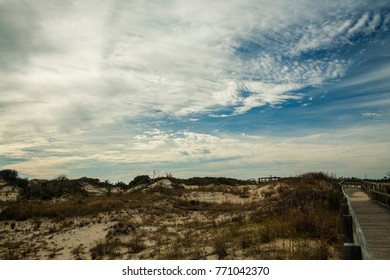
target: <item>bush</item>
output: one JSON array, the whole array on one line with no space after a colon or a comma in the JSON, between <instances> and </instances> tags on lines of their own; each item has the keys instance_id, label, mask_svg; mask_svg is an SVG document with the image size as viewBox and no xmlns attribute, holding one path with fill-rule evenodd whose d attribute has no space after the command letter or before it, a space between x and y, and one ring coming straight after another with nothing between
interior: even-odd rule
<instances>
[{"instance_id":1,"label":"bush","mask_svg":"<svg viewBox=\"0 0 390 280\"><path fill-rule=\"evenodd\" d=\"M121 243L119 240L101 240L97 242L96 242L95 246L90 249L91 257L94 260L100 260L109 257L109 258L114 257L118 255L118 250Z\"/></svg>"},{"instance_id":2,"label":"bush","mask_svg":"<svg viewBox=\"0 0 390 280\"><path fill-rule=\"evenodd\" d=\"M195 185L204 186L213 184L218 185L224 185L235 186L244 185L250 183L249 181L240 180L231 178L219 177L192 177L194 178L184 179L175 179L181 181L179 182L188 185Z\"/></svg>"},{"instance_id":3,"label":"bush","mask_svg":"<svg viewBox=\"0 0 390 280\"><path fill-rule=\"evenodd\" d=\"M222 234L217 236L213 239L213 245L215 252L220 260L226 258L224 257L228 256L227 247L227 241L226 237Z\"/></svg>"},{"instance_id":4,"label":"bush","mask_svg":"<svg viewBox=\"0 0 390 280\"><path fill-rule=\"evenodd\" d=\"M36 199L49 200L55 198L59 198L63 196L68 194L73 195L78 194L87 195L87 192L83 189L81 184L79 180L70 180L65 177L60 177L50 181L43 181L37 184L26 184L21 188L20 195L22 199Z\"/></svg>"},{"instance_id":5,"label":"bush","mask_svg":"<svg viewBox=\"0 0 390 280\"><path fill-rule=\"evenodd\" d=\"M112 231L111 229L107 235L108 236L110 237L115 236L124 235L128 235L131 233L135 232L135 226L131 223L127 221L119 221L118 223L114 225Z\"/></svg>"},{"instance_id":6,"label":"bush","mask_svg":"<svg viewBox=\"0 0 390 280\"><path fill-rule=\"evenodd\" d=\"M125 203L117 197L111 196L113 197L88 197L81 200L76 197L74 199L67 201L56 201L56 202L41 200L23 200L10 204L0 212L0 220L26 220L32 218L44 218L63 219L68 217L85 216L103 212L107 212L123 208Z\"/></svg>"},{"instance_id":7,"label":"bush","mask_svg":"<svg viewBox=\"0 0 390 280\"><path fill-rule=\"evenodd\" d=\"M101 184L100 179L96 178L93 178L83 177L77 180L82 183L87 183L92 185L96 185L96 186Z\"/></svg>"},{"instance_id":8,"label":"bush","mask_svg":"<svg viewBox=\"0 0 390 280\"><path fill-rule=\"evenodd\" d=\"M321 172L309 172L302 175L302 178L306 178L313 179L319 181L325 181L330 183L334 183L336 181L335 176L334 174L328 175L327 173Z\"/></svg>"},{"instance_id":9,"label":"bush","mask_svg":"<svg viewBox=\"0 0 390 280\"><path fill-rule=\"evenodd\" d=\"M18 172L15 170L5 169L0 171L0 178L1 178L7 182L13 182L17 180L19 175L18 176Z\"/></svg>"},{"instance_id":10,"label":"bush","mask_svg":"<svg viewBox=\"0 0 390 280\"><path fill-rule=\"evenodd\" d=\"M151 179L148 175L139 175L141 176L136 176L129 184L129 186L130 188L145 184L149 184L152 180Z\"/></svg>"},{"instance_id":11,"label":"bush","mask_svg":"<svg viewBox=\"0 0 390 280\"><path fill-rule=\"evenodd\" d=\"M144 250L146 247L142 240L141 239L138 235L136 235L130 239L130 240L124 245L128 247L129 253L137 254L138 253Z\"/></svg>"}]
</instances>

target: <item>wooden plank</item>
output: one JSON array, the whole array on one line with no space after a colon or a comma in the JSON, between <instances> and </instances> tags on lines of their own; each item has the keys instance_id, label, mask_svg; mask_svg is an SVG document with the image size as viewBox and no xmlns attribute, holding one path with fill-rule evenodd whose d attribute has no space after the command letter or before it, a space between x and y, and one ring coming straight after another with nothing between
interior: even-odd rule
<instances>
[{"instance_id":1,"label":"wooden plank","mask_svg":"<svg viewBox=\"0 0 390 280\"><path fill-rule=\"evenodd\" d=\"M345 188L344 190L348 197L352 208L356 216L364 235L367 246L371 254L374 259L383 259L390 260L390 209L371 200L368 195L358 188Z\"/></svg>"}]
</instances>

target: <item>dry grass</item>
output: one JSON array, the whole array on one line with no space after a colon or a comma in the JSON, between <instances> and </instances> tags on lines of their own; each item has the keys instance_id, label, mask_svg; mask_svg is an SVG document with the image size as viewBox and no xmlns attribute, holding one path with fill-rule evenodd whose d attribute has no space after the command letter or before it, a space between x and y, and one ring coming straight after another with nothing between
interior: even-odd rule
<instances>
[{"instance_id":1,"label":"dry grass","mask_svg":"<svg viewBox=\"0 0 390 280\"><path fill-rule=\"evenodd\" d=\"M229 202L211 203L185 199L183 194L189 194L193 191L224 191L238 197L250 196L258 186L222 186L218 185L204 186L194 189L185 189L177 186L170 188L158 185L152 188L112 196L74 196L64 200L41 201L37 200L25 200L6 204L0 214L0 219L4 229L0 233L1 259L61 258L65 250L61 244L64 234L69 238L73 231L86 232L97 225L104 231L101 238L91 243L76 243L69 251L69 258L80 259L326 259L337 258L341 255L342 237L338 205L339 193L331 179L309 176L281 181L263 189L263 200L257 200L242 204ZM30 240L35 240L29 251L24 235L31 230L37 233ZM18 238L14 243L9 237L11 231Z\"/></svg>"},{"instance_id":2,"label":"dry grass","mask_svg":"<svg viewBox=\"0 0 390 280\"><path fill-rule=\"evenodd\" d=\"M119 248L122 244L119 240L115 239L113 240L109 240L105 239L107 240L101 240L96 243L90 250L92 260L107 259L112 259L118 256L119 256Z\"/></svg>"},{"instance_id":3,"label":"dry grass","mask_svg":"<svg viewBox=\"0 0 390 280\"><path fill-rule=\"evenodd\" d=\"M125 195L97 196L88 196L86 197L76 196L63 200L22 200L12 203L8 203L2 210L0 214L0 220L16 220L21 221L29 219L44 218L49 218L61 220L70 217L94 215L101 213L124 209L128 209L141 208L145 207L159 198L146 194L138 192Z\"/></svg>"}]
</instances>

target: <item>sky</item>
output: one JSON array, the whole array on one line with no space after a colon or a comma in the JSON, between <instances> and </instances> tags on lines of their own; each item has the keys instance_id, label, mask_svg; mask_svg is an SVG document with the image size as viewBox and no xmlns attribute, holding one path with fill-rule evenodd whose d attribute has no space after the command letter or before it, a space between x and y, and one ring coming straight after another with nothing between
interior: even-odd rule
<instances>
[{"instance_id":1,"label":"sky","mask_svg":"<svg viewBox=\"0 0 390 280\"><path fill-rule=\"evenodd\" d=\"M63 174L70 178L89 177L128 182L137 175L146 174L151 176L156 172L182 178L197 176L220 176L246 179L267 176L290 176L312 171L320 171L339 176L383 178L390 169L390 3L386 0L215 0L166 0L162 1L132 0L73 1L69 0L0 0L0 169L15 169L24 177L49 179Z\"/></svg>"}]
</instances>

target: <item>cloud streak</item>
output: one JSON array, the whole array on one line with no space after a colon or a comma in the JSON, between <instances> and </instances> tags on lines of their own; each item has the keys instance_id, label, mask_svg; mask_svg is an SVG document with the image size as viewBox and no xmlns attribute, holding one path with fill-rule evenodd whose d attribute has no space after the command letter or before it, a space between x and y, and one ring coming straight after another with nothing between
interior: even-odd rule
<instances>
[{"instance_id":1,"label":"cloud streak","mask_svg":"<svg viewBox=\"0 0 390 280\"><path fill-rule=\"evenodd\" d=\"M96 159L100 162L160 162L177 158L181 160L208 160L234 157L235 161L244 156L249 160L245 149L252 150L253 142L234 136L225 137L206 128L203 121L210 118L224 119L250 115L253 111L282 110L294 103L301 108L312 106L329 84L332 91L360 86L387 76L389 63L382 63L378 69L369 68L360 80L348 76L372 46L386 38L390 24L387 1L293 1L282 0L242 1L165 1L163 5L158 1L125 1L117 0L66 2L58 3L38 0L33 3L6 1L0 3L0 69L3 78L0 84L0 138L3 156L9 159L26 158L25 162L17 162L15 166L37 176L53 166L65 166L73 162L90 162ZM385 120L388 114L369 107L355 114L366 119L373 119L373 115L363 115L376 112ZM197 123L204 131L191 131ZM383 89L388 90L388 83L383 83ZM43 164L51 159L53 164ZM169 125L171 130L162 128ZM353 104L357 107L365 104Z\"/></svg>"},{"instance_id":2,"label":"cloud streak","mask_svg":"<svg viewBox=\"0 0 390 280\"><path fill-rule=\"evenodd\" d=\"M292 175L309 170L320 170L323 165L330 172L338 173L338 167L343 166L353 173L369 164L374 166L386 159L386 152L390 147L389 142L377 143L374 147L366 142L374 136L381 132L379 127L365 127L351 129L343 133L336 131L330 131L325 133L285 138L247 134L216 136L210 134L179 131L174 133L155 130L134 137L125 144L112 142L103 152L99 144L89 144L87 149L84 145L67 147L66 151L54 149L42 149L40 156L28 158L28 153L35 153L25 149L23 154L28 160L9 165L10 168L14 168L35 176L54 177L63 171L69 174L77 173L78 169L85 170L88 166L101 164L121 170L121 165L127 168L128 172L142 172L151 173L150 161L154 161L154 167L172 168L183 176L193 176L190 170L195 169L203 175L217 174L222 177L228 171L231 176L242 178L256 177L256 174L263 174L272 169L274 174L283 175L287 172ZM18 151L21 147L12 147Z\"/></svg>"}]
</instances>

